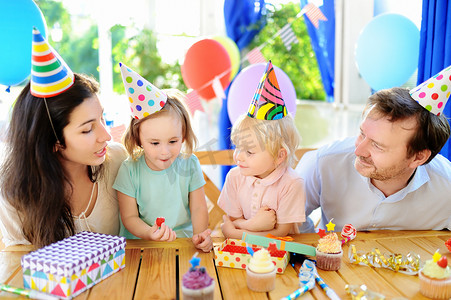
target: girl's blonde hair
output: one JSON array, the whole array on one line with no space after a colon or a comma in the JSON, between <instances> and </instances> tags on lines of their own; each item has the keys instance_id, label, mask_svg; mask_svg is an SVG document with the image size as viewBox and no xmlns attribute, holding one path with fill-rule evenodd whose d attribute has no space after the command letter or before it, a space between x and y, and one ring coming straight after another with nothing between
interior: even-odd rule
<instances>
[{"instance_id":1,"label":"girl's blonde hair","mask_svg":"<svg viewBox=\"0 0 451 300\"><path fill-rule=\"evenodd\" d=\"M182 154L183 157L189 157L197 146L198 141L191 126L190 116L184 103L186 102L186 97L179 91L175 89L162 90L167 96L167 102L161 110L139 120L132 118L128 127L123 137L123 143L128 153L133 160L136 160L143 155L139 133L140 126L145 120L157 118L162 115L170 113L176 115L181 122L182 128L183 143Z\"/></svg>"},{"instance_id":2,"label":"girl's blonde hair","mask_svg":"<svg viewBox=\"0 0 451 300\"><path fill-rule=\"evenodd\" d=\"M283 148L287 151L287 158L282 164L286 166L292 166L297 160L295 153L296 150L299 146L301 138L294 123L293 118L289 115L277 120L261 120L250 117L245 114L237 119L232 128L231 137L233 143L238 146L240 145L240 140L243 141L249 135L251 130L254 132L259 142L271 155L275 161L278 157L279 150Z\"/></svg>"}]
</instances>

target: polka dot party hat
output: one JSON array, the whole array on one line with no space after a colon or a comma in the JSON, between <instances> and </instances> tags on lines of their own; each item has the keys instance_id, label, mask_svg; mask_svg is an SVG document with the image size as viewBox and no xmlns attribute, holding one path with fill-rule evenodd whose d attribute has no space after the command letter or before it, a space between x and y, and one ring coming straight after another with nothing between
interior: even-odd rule
<instances>
[{"instance_id":1,"label":"polka dot party hat","mask_svg":"<svg viewBox=\"0 0 451 300\"><path fill-rule=\"evenodd\" d=\"M451 93L451 65L410 91L410 96L426 109L431 112L438 116L442 113Z\"/></svg>"},{"instance_id":2,"label":"polka dot party hat","mask_svg":"<svg viewBox=\"0 0 451 300\"><path fill-rule=\"evenodd\" d=\"M287 115L287 111L276 76L274 68L270 60L255 92L255 93L248 111L248 116L254 118L264 120L274 120L283 118Z\"/></svg>"},{"instance_id":3,"label":"polka dot party hat","mask_svg":"<svg viewBox=\"0 0 451 300\"><path fill-rule=\"evenodd\" d=\"M140 75L122 63L119 63L123 81L130 104L132 116L136 119L142 119L162 109L167 100L167 95L165 94L159 89L145 79Z\"/></svg>"},{"instance_id":4,"label":"polka dot party hat","mask_svg":"<svg viewBox=\"0 0 451 300\"><path fill-rule=\"evenodd\" d=\"M32 48L32 65L30 91L32 95L43 98L52 97L62 93L71 87L75 80L73 72L59 55L48 43L37 29L33 27Z\"/></svg>"}]
</instances>

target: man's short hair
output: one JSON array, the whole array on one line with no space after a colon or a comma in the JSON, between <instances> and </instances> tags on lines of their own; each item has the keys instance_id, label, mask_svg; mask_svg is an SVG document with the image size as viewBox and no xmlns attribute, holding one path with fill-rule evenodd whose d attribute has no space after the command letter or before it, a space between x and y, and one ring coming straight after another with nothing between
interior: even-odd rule
<instances>
[{"instance_id":1,"label":"man's short hair","mask_svg":"<svg viewBox=\"0 0 451 300\"><path fill-rule=\"evenodd\" d=\"M446 117L442 114L438 116L428 111L410 96L409 89L396 87L389 89L381 90L372 95L368 98L367 105L364 111L364 115L368 112L370 108L383 116L388 117L389 122L394 122L414 117L417 121L417 126L407 146L407 156L411 157L415 154L423 150L430 149L431 155L425 164L430 162L440 151L450 136L450 126Z\"/></svg>"}]
</instances>

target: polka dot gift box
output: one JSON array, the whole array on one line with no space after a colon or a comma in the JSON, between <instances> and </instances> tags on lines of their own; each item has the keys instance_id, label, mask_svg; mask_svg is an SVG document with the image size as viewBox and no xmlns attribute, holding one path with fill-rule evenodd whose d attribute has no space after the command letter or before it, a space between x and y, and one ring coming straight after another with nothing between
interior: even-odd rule
<instances>
[{"instance_id":1,"label":"polka dot gift box","mask_svg":"<svg viewBox=\"0 0 451 300\"><path fill-rule=\"evenodd\" d=\"M214 247L215 259L215 266L228 267L242 269L246 269L246 267L249 263L252 256L248 251L249 246L253 252L260 250L263 247L255 245L246 243L244 241L235 239L226 239L222 244ZM281 274L284 272L289 260L289 253L286 251L278 250L277 247L268 247L268 251L270 252L272 262L273 262L276 267L277 273Z\"/></svg>"},{"instance_id":2,"label":"polka dot gift box","mask_svg":"<svg viewBox=\"0 0 451 300\"><path fill-rule=\"evenodd\" d=\"M167 101L167 95L165 94L159 89L145 79L140 75L122 63L119 63L126 93L128 97L132 116L136 119L141 119L161 110Z\"/></svg>"},{"instance_id":3,"label":"polka dot gift box","mask_svg":"<svg viewBox=\"0 0 451 300\"><path fill-rule=\"evenodd\" d=\"M64 299L71 299L94 285L125 267L125 252L126 238L91 232L82 232L77 234L23 256L21 260L23 275L24 288L28 289L32 289L57 296Z\"/></svg>"},{"instance_id":4,"label":"polka dot gift box","mask_svg":"<svg viewBox=\"0 0 451 300\"><path fill-rule=\"evenodd\" d=\"M451 65L410 91L410 96L426 109L432 113L436 114L438 116L442 113L449 98L451 94Z\"/></svg>"}]
</instances>

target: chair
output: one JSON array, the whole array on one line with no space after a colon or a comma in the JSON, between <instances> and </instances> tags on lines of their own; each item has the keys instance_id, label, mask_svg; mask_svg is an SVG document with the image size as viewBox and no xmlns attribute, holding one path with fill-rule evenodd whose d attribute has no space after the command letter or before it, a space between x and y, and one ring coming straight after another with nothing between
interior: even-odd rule
<instances>
[{"instance_id":1,"label":"chair","mask_svg":"<svg viewBox=\"0 0 451 300\"><path fill-rule=\"evenodd\" d=\"M220 194L220 190L207 175L203 171L204 178L206 182L204 189L206 195L210 201L209 210L209 228L215 233L212 235L222 234L219 227L222 222L222 217L225 213L217 204L218 199ZM233 154L234 150L219 150L215 151L198 151L194 153L197 157L201 165L234 166ZM300 148L296 150L296 156L298 160L293 167L294 169L298 162L304 154L308 151L315 150L315 148Z\"/></svg>"}]
</instances>

